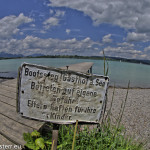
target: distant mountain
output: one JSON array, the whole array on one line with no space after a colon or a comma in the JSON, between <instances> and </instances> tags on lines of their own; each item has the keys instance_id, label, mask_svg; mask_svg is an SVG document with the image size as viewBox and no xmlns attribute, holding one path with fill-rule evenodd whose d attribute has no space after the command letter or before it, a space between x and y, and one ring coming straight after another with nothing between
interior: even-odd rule
<instances>
[{"instance_id":1,"label":"distant mountain","mask_svg":"<svg viewBox=\"0 0 150 150\"><path fill-rule=\"evenodd\" d=\"M3 52L0 52L0 58L12 58L21 57L25 57L23 55L19 54L11 54Z\"/></svg>"},{"instance_id":2,"label":"distant mountain","mask_svg":"<svg viewBox=\"0 0 150 150\"><path fill-rule=\"evenodd\" d=\"M145 64L150 65L150 60L146 60L136 59L130 59L118 57L116 57L104 56L108 59L107 60L115 61L126 62L134 63ZM103 59L103 56L92 56L91 58L99 59L97 58L102 59Z\"/></svg>"},{"instance_id":3,"label":"distant mountain","mask_svg":"<svg viewBox=\"0 0 150 150\"><path fill-rule=\"evenodd\" d=\"M150 65L150 60L146 60L136 59L130 59L118 57L106 57L106 58L119 61L126 62L134 63L145 64Z\"/></svg>"}]
</instances>

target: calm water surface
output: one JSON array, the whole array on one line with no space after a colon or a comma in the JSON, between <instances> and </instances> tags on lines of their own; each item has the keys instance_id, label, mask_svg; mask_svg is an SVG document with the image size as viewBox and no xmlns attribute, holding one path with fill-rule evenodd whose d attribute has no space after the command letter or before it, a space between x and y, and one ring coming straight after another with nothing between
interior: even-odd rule
<instances>
[{"instance_id":1,"label":"calm water surface","mask_svg":"<svg viewBox=\"0 0 150 150\"><path fill-rule=\"evenodd\" d=\"M146 88L150 88L150 65L137 64L131 63L122 62L112 61L108 61L109 65L109 69L110 85L114 85L114 82L117 87L127 87L128 82L130 79L131 85L130 83L130 87L137 87ZM103 75L103 60L99 60L81 59L61 58L34 58L30 59L16 59L0 60L0 72L5 72L9 71L13 72L17 72L18 69L20 65L24 62L30 63L43 65L47 66L58 67L66 66L66 65L78 63L83 62L93 62L94 64L93 69L93 73Z\"/></svg>"}]
</instances>

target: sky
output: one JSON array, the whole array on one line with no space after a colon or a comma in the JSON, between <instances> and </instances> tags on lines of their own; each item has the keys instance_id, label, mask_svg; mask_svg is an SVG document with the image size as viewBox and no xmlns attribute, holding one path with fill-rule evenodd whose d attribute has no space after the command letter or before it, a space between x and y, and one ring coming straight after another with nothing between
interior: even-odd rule
<instances>
[{"instance_id":1,"label":"sky","mask_svg":"<svg viewBox=\"0 0 150 150\"><path fill-rule=\"evenodd\" d=\"M150 0L0 0L0 52L4 52L12 54L21 54L25 56L34 54L53 55L70 55L93 56L102 56L104 51L106 56L119 57L131 59L137 59L150 60Z\"/></svg>"}]
</instances>

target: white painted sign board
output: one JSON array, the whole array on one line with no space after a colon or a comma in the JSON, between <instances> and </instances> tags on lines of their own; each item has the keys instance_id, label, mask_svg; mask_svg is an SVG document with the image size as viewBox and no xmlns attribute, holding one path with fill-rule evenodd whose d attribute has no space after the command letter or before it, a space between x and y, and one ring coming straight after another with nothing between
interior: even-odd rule
<instances>
[{"instance_id":1,"label":"white painted sign board","mask_svg":"<svg viewBox=\"0 0 150 150\"><path fill-rule=\"evenodd\" d=\"M80 122L84 122L97 123L99 122L107 90L109 79L108 77L77 72L55 68L52 68L36 65L24 63L21 67L19 75L19 80L18 87L19 87L17 104L18 106L18 111L23 117L56 123L64 124L73 123L77 120Z\"/></svg>"}]
</instances>

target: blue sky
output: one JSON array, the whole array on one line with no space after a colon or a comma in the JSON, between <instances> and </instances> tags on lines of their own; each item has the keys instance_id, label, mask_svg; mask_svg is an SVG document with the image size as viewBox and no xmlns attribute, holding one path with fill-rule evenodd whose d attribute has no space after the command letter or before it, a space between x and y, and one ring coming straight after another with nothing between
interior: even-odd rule
<instances>
[{"instance_id":1,"label":"blue sky","mask_svg":"<svg viewBox=\"0 0 150 150\"><path fill-rule=\"evenodd\" d=\"M140 59L150 59L150 0L106 0L67 0L0 0L0 52L5 52L13 54L22 54L26 56L34 54L55 55L72 55L95 56L101 56L104 49L105 55L109 56Z\"/></svg>"}]
</instances>

